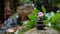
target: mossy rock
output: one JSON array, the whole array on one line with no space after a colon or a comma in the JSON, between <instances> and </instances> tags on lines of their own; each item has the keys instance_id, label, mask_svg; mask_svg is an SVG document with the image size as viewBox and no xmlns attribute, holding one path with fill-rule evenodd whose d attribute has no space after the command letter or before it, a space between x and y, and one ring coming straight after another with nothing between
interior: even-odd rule
<instances>
[{"instance_id":1,"label":"mossy rock","mask_svg":"<svg viewBox=\"0 0 60 34\"><path fill-rule=\"evenodd\" d=\"M24 33L27 34L57 34L59 33L55 30L51 28L47 27L44 28L47 30L38 30L35 28L32 29Z\"/></svg>"}]
</instances>

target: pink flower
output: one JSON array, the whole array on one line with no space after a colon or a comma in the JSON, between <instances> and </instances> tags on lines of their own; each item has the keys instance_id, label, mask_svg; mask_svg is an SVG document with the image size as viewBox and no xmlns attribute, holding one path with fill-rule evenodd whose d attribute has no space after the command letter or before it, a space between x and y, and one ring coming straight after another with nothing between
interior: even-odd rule
<instances>
[{"instance_id":1,"label":"pink flower","mask_svg":"<svg viewBox=\"0 0 60 34\"><path fill-rule=\"evenodd\" d=\"M38 17L43 17L44 13L43 15L43 12L39 12L38 15Z\"/></svg>"}]
</instances>

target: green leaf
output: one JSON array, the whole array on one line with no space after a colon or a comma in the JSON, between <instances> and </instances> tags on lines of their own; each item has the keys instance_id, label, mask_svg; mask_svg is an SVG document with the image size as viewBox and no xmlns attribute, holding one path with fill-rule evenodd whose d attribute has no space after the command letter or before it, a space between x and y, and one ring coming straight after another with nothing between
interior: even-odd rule
<instances>
[{"instance_id":1,"label":"green leaf","mask_svg":"<svg viewBox=\"0 0 60 34\"><path fill-rule=\"evenodd\" d=\"M45 15L46 11L46 10L44 6L42 4L42 8L41 8Z\"/></svg>"},{"instance_id":2,"label":"green leaf","mask_svg":"<svg viewBox=\"0 0 60 34\"><path fill-rule=\"evenodd\" d=\"M33 9L33 14L32 15L28 15L28 18L35 21L38 17L38 14L39 10L35 9L34 11Z\"/></svg>"},{"instance_id":3,"label":"green leaf","mask_svg":"<svg viewBox=\"0 0 60 34\"><path fill-rule=\"evenodd\" d=\"M60 13L56 13L50 20L52 23L59 19L60 19Z\"/></svg>"},{"instance_id":4,"label":"green leaf","mask_svg":"<svg viewBox=\"0 0 60 34\"><path fill-rule=\"evenodd\" d=\"M56 13L50 20L51 24L54 29L59 30L60 28L60 13Z\"/></svg>"}]
</instances>

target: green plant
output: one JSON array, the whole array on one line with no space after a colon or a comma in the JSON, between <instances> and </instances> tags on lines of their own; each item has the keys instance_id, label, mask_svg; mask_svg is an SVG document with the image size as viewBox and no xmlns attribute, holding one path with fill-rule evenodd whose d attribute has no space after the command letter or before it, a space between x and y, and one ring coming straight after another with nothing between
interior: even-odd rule
<instances>
[{"instance_id":1,"label":"green plant","mask_svg":"<svg viewBox=\"0 0 60 34\"><path fill-rule=\"evenodd\" d=\"M60 30L60 13L56 13L50 20L52 27L57 30Z\"/></svg>"},{"instance_id":2,"label":"green plant","mask_svg":"<svg viewBox=\"0 0 60 34\"><path fill-rule=\"evenodd\" d=\"M33 14L29 15L28 14L28 18L34 21L36 21L38 17L38 14L39 10L38 9L34 9L33 12Z\"/></svg>"},{"instance_id":3,"label":"green plant","mask_svg":"<svg viewBox=\"0 0 60 34\"><path fill-rule=\"evenodd\" d=\"M51 26L51 22L49 20L54 16L54 12L48 12L50 13L46 13L45 16L46 17L45 24L48 24L46 25Z\"/></svg>"},{"instance_id":4,"label":"green plant","mask_svg":"<svg viewBox=\"0 0 60 34\"><path fill-rule=\"evenodd\" d=\"M27 30L29 30L35 27L36 23L35 21L29 21L27 25L26 31Z\"/></svg>"},{"instance_id":5,"label":"green plant","mask_svg":"<svg viewBox=\"0 0 60 34\"><path fill-rule=\"evenodd\" d=\"M29 30L35 27L36 25L37 20L38 18L38 14L39 10L38 9L34 9L33 12L33 14L28 15L28 18L31 19L27 21L29 22L25 25L27 26L26 30ZM24 26L24 23L23 24Z\"/></svg>"},{"instance_id":6,"label":"green plant","mask_svg":"<svg viewBox=\"0 0 60 34\"><path fill-rule=\"evenodd\" d=\"M42 8L41 8L45 15L46 13L46 9L42 4Z\"/></svg>"},{"instance_id":7,"label":"green plant","mask_svg":"<svg viewBox=\"0 0 60 34\"><path fill-rule=\"evenodd\" d=\"M44 21L44 23L48 26L50 26L57 30L60 30L60 11L58 11L58 12L54 14L54 12L52 12L46 13L46 8L45 10L44 6L42 6L42 10L44 13L44 18L46 18Z\"/></svg>"},{"instance_id":8,"label":"green plant","mask_svg":"<svg viewBox=\"0 0 60 34\"><path fill-rule=\"evenodd\" d=\"M57 30L60 30L60 13L56 13L55 15L50 14L53 16L47 17L47 19L45 20L45 24L48 26L49 25L53 28Z\"/></svg>"},{"instance_id":9,"label":"green plant","mask_svg":"<svg viewBox=\"0 0 60 34\"><path fill-rule=\"evenodd\" d=\"M44 22L46 25L47 26L51 26L50 21L49 22L50 18L54 15L54 12L50 12L46 13L47 12L45 7L42 5L42 8L41 8L44 14L44 18L45 18Z\"/></svg>"}]
</instances>

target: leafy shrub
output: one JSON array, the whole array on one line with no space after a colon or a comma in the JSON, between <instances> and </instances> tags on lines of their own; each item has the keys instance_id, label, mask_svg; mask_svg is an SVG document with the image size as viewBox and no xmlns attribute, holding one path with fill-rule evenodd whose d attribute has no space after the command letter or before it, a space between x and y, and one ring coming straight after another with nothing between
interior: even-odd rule
<instances>
[{"instance_id":1,"label":"leafy shrub","mask_svg":"<svg viewBox=\"0 0 60 34\"><path fill-rule=\"evenodd\" d=\"M60 30L60 13L57 13L50 19L52 27L57 30Z\"/></svg>"},{"instance_id":2,"label":"leafy shrub","mask_svg":"<svg viewBox=\"0 0 60 34\"><path fill-rule=\"evenodd\" d=\"M52 12L46 13L46 8L45 10L44 6L42 6L42 10L44 13L44 18L45 18L44 22L48 27L50 24L51 27L57 30L60 30L60 11L59 11L56 13Z\"/></svg>"},{"instance_id":3,"label":"leafy shrub","mask_svg":"<svg viewBox=\"0 0 60 34\"><path fill-rule=\"evenodd\" d=\"M35 27L36 23L35 21L29 21L27 25L26 31L27 30L29 30Z\"/></svg>"},{"instance_id":4,"label":"leafy shrub","mask_svg":"<svg viewBox=\"0 0 60 34\"><path fill-rule=\"evenodd\" d=\"M37 20L38 18L38 14L39 10L38 9L34 9L33 12L33 14L28 15L28 18L31 20L26 21L29 23L25 24L24 23L22 24L27 26L26 30L29 30L35 27L36 25Z\"/></svg>"}]
</instances>

